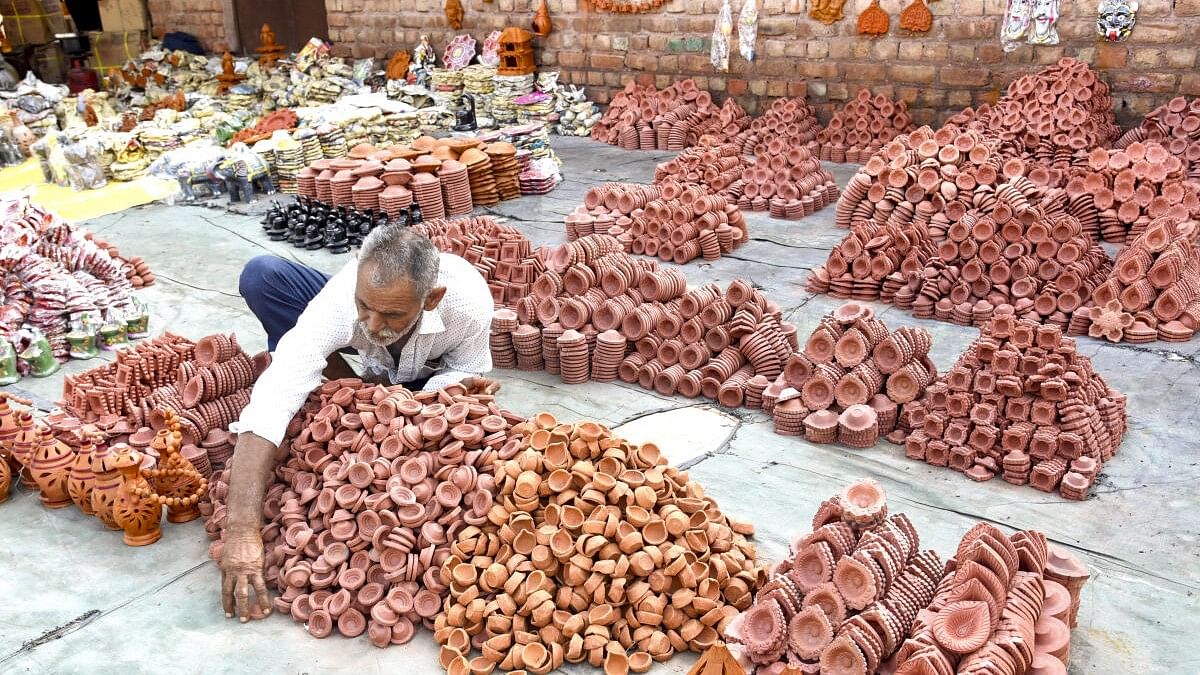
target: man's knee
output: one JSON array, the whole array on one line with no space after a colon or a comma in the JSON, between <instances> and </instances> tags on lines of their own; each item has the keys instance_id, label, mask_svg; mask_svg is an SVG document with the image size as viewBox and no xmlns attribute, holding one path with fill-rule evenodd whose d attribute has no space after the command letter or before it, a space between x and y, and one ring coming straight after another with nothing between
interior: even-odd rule
<instances>
[{"instance_id":1,"label":"man's knee","mask_svg":"<svg viewBox=\"0 0 1200 675\"><path fill-rule=\"evenodd\" d=\"M249 260L244 267L239 278L239 292L249 304L261 298L271 289L277 287L281 271L289 264L284 259L277 256L267 255L260 255Z\"/></svg>"}]
</instances>

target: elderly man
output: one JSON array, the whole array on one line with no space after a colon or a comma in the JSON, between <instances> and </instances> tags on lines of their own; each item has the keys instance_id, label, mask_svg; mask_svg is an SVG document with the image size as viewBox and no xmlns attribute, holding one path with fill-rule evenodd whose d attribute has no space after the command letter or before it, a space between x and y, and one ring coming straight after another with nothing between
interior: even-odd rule
<instances>
[{"instance_id":1,"label":"elderly man","mask_svg":"<svg viewBox=\"0 0 1200 675\"><path fill-rule=\"evenodd\" d=\"M267 332L273 362L258 381L238 424L239 437L232 465L227 502L227 527L221 562L223 606L228 617L236 615L243 621L270 613L271 603L263 578L262 502L288 424L321 379L356 376L340 353L355 349L363 360L363 380L433 390L461 381L471 392L493 393L499 385L479 375L491 369L489 333L493 302L483 277L466 260L451 254L440 254L430 240L396 224L374 230L364 241L359 256L331 278L308 268L269 256L252 259L241 273L240 292Z\"/></svg>"}]
</instances>

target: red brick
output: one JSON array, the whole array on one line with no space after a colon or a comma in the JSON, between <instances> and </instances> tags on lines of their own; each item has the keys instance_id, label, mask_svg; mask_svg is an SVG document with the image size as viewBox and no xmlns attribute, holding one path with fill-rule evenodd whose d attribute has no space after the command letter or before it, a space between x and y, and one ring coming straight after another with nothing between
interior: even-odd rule
<instances>
[{"instance_id":1,"label":"red brick","mask_svg":"<svg viewBox=\"0 0 1200 675\"><path fill-rule=\"evenodd\" d=\"M1200 0L1175 0L1174 5L1175 15L1179 17L1200 16Z\"/></svg>"},{"instance_id":2,"label":"red brick","mask_svg":"<svg viewBox=\"0 0 1200 675\"><path fill-rule=\"evenodd\" d=\"M1173 74L1138 72L1128 72L1115 73L1110 81L1114 90L1151 93L1170 93L1174 91L1177 77Z\"/></svg>"},{"instance_id":3,"label":"red brick","mask_svg":"<svg viewBox=\"0 0 1200 675\"><path fill-rule=\"evenodd\" d=\"M847 65L845 68L845 80L855 82L879 82L887 80L887 67L885 63L867 63Z\"/></svg>"},{"instance_id":4,"label":"red brick","mask_svg":"<svg viewBox=\"0 0 1200 675\"><path fill-rule=\"evenodd\" d=\"M1182 75L1180 81L1179 93L1184 95L1195 96L1200 96L1200 73L1190 72Z\"/></svg>"},{"instance_id":5,"label":"red brick","mask_svg":"<svg viewBox=\"0 0 1200 675\"><path fill-rule=\"evenodd\" d=\"M592 54L589 59L591 67L606 70L614 70L623 68L625 59L623 55L615 54Z\"/></svg>"},{"instance_id":6,"label":"red brick","mask_svg":"<svg viewBox=\"0 0 1200 675\"><path fill-rule=\"evenodd\" d=\"M952 87L973 86L981 86L987 84L990 78L990 72L988 68L974 67L946 66L940 70L939 77L941 82Z\"/></svg>"},{"instance_id":7,"label":"red brick","mask_svg":"<svg viewBox=\"0 0 1200 675\"><path fill-rule=\"evenodd\" d=\"M932 83L935 75L935 70L933 66L921 65L913 65L891 64L888 69L891 79L895 81L923 84Z\"/></svg>"},{"instance_id":8,"label":"red brick","mask_svg":"<svg viewBox=\"0 0 1200 675\"><path fill-rule=\"evenodd\" d=\"M745 94L748 90L748 82L743 79L729 79L727 82L726 89L730 96L740 96Z\"/></svg>"},{"instance_id":9,"label":"red brick","mask_svg":"<svg viewBox=\"0 0 1200 675\"><path fill-rule=\"evenodd\" d=\"M558 53L559 62L566 67L579 67L585 65L587 58L586 52L581 51L569 50L560 50Z\"/></svg>"},{"instance_id":10,"label":"red brick","mask_svg":"<svg viewBox=\"0 0 1200 675\"><path fill-rule=\"evenodd\" d=\"M807 82L802 80L800 81L793 81L788 84L788 96L793 97L805 97L807 94Z\"/></svg>"},{"instance_id":11,"label":"red brick","mask_svg":"<svg viewBox=\"0 0 1200 675\"><path fill-rule=\"evenodd\" d=\"M1105 41L1100 43L1097 53L1097 67L1101 69L1109 69L1124 68L1127 63L1128 48L1123 44L1116 44Z\"/></svg>"}]
</instances>

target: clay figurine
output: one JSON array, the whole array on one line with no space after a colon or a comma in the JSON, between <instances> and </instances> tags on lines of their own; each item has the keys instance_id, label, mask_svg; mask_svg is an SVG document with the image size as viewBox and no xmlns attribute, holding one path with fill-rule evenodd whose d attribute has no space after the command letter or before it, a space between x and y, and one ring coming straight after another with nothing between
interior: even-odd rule
<instances>
[{"instance_id":1,"label":"clay figurine","mask_svg":"<svg viewBox=\"0 0 1200 675\"><path fill-rule=\"evenodd\" d=\"M222 73L216 77L220 83L218 89L218 93L227 93L231 87L245 79L245 76L235 72L234 58L229 51L225 51L222 57Z\"/></svg>"},{"instance_id":2,"label":"clay figurine","mask_svg":"<svg viewBox=\"0 0 1200 675\"><path fill-rule=\"evenodd\" d=\"M31 374L35 377L46 377L53 374L59 370L60 365L54 354L47 338L39 331L35 330L26 349L19 354L19 359L28 366Z\"/></svg>"},{"instance_id":3,"label":"clay figurine","mask_svg":"<svg viewBox=\"0 0 1200 675\"><path fill-rule=\"evenodd\" d=\"M1004 51L1012 51L1016 49L1017 43L1025 37L1029 27L1033 4L1033 0L1009 0L1006 13L1001 25L1001 33L1000 37Z\"/></svg>"},{"instance_id":4,"label":"clay figurine","mask_svg":"<svg viewBox=\"0 0 1200 675\"><path fill-rule=\"evenodd\" d=\"M872 0L869 6L860 14L857 24L858 31L860 34L877 36L887 34L890 23L890 18L886 11L881 8L878 0Z\"/></svg>"},{"instance_id":5,"label":"clay figurine","mask_svg":"<svg viewBox=\"0 0 1200 675\"><path fill-rule=\"evenodd\" d=\"M844 16L843 9L846 0L811 0L809 15L810 17L828 25L841 20Z\"/></svg>"},{"instance_id":6,"label":"clay figurine","mask_svg":"<svg viewBox=\"0 0 1200 675\"><path fill-rule=\"evenodd\" d=\"M40 490L40 499L47 508L55 509L67 507L73 503L68 488L68 481L75 457L75 452L66 444L58 440L47 430L42 430L37 444L31 457L29 466L30 474Z\"/></svg>"},{"instance_id":7,"label":"clay figurine","mask_svg":"<svg viewBox=\"0 0 1200 675\"><path fill-rule=\"evenodd\" d=\"M461 29L464 16L464 9L460 0L446 0L444 8L446 18L451 28L457 30Z\"/></svg>"},{"instance_id":8,"label":"clay figurine","mask_svg":"<svg viewBox=\"0 0 1200 675\"><path fill-rule=\"evenodd\" d=\"M188 522L200 516L197 504L207 491L208 482L179 451L182 444L179 418L173 410L165 409L164 416L166 428L157 433L150 446L160 454L157 468L144 470L141 474L148 480L145 489L138 487L138 496L148 500L155 500L168 507L168 521L174 523Z\"/></svg>"},{"instance_id":9,"label":"clay figurine","mask_svg":"<svg viewBox=\"0 0 1200 675\"><path fill-rule=\"evenodd\" d=\"M427 35L422 35L419 43L413 50L409 67L409 83L425 87L430 76L431 69L436 66L436 56Z\"/></svg>"},{"instance_id":10,"label":"clay figurine","mask_svg":"<svg viewBox=\"0 0 1200 675\"><path fill-rule=\"evenodd\" d=\"M285 46L275 43L275 34L268 24L264 23L260 29L260 46L255 50L259 55L259 62L262 67L269 67L275 63L282 56L286 49Z\"/></svg>"},{"instance_id":11,"label":"clay figurine","mask_svg":"<svg viewBox=\"0 0 1200 675\"><path fill-rule=\"evenodd\" d=\"M1032 44L1045 45L1051 45L1058 44L1059 38L1056 28L1059 11L1058 0L1035 0L1031 17L1032 29L1029 33L1028 42Z\"/></svg>"},{"instance_id":12,"label":"clay figurine","mask_svg":"<svg viewBox=\"0 0 1200 675\"><path fill-rule=\"evenodd\" d=\"M403 49L398 49L388 63L386 70L387 78L391 80L402 80L406 79L410 62L410 56L407 50Z\"/></svg>"},{"instance_id":13,"label":"clay figurine","mask_svg":"<svg viewBox=\"0 0 1200 675\"><path fill-rule=\"evenodd\" d=\"M143 546L155 543L161 538L161 503L156 499L140 496L150 490L149 484L141 472L143 454L126 446L123 451L111 457L108 461L108 465L120 472L122 480L113 505L113 517L115 522L124 532L124 542L130 546Z\"/></svg>"},{"instance_id":14,"label":"clay figurine","mask_svg":"<svg viewBox=\"0 0 1200 675\"><path fill-rule=\"evenodd\" d=\"M552 31L552 23L550 18L547 0L542 0L535 14L532 25L533 33L544 38L549 36Z\"/></svg>"},{"instance_id":15,"label":"clay figurine","mask_svg":"<svg viewBox=\"0 0 1200 675\"><path fill-rule=\"evenodd\" d=\"M0 341L0 386L12 384L20 380L20 376L17 365L17 357L12 345L7 339Z\"/></svg>"},{"instance_id":16,"label":"clay figurine","mask_svg":"<svg viewBox=\"0 0 1200 675\"><path fill-rule=\"evenodd\" d=\"M1136 21L1136 13L1139 7L1137 0L1101 0L1098 7L1097 26L1098 33L1110 42L1121 42L1128 38Z\"/></svg>"},{"instance_id":17,"label":"clay figurine","mask_svg":"<svg viewBox=\"0 0 1200 675\"><path fill-rule=\"evenodd\" d=\"M911 32L927 32L931 29L933 16L932 13L926 4L925 0L913 0L913 2L907 6L901 11L900 18L900 27Z\"/></svg>"}]
</instances>

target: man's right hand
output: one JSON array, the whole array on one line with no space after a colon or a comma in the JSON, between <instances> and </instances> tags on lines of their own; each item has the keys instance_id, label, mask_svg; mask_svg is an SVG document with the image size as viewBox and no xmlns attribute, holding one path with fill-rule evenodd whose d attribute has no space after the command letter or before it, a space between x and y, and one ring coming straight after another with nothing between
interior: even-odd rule
<instances>
[{"instance_id":1,"label":"man's right hand","mask_svg":"<svg viewBox=\"0 0 1200 675\"><path fill-rule=\"evenodd\" d=\"M226 618L232 618L236 614L241 622L265 617L272 612L272 602L263 577L264 561L264 549L260 533L253 529L231 530L226 530L226 539L223 546L220 566L222 573L222 599ZM254 592L254 603L250 601L250 590Z\"/></svg>"}]
</instances>

